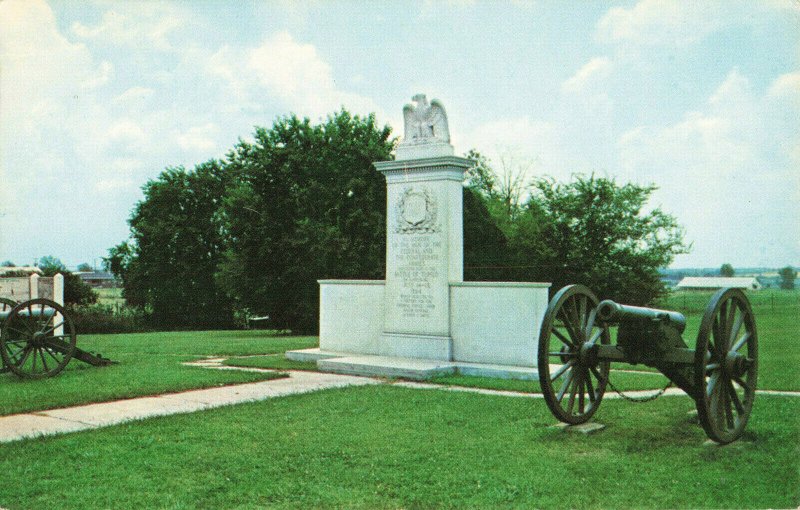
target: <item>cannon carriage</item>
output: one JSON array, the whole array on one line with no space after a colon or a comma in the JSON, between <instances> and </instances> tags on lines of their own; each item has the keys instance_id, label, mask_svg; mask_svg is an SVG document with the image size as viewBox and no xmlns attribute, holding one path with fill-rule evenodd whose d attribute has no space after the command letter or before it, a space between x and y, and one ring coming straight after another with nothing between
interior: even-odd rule
<instances>
[{"instance_id":1,"label":"cannon carriage","mask_svg":"<svg viewBox=\"0 0 800 510\"><path fill-rule=\"evenodd\" d=\"M588 288L580 285L563 287L550 301L540 329L538 357L539 378L546 403L553 414L563 423L578 424L588 421L599 407L609 381L610 362L643 364L657 369L695 400L699 420L708 437L719 443L729 443L741 437L750 416L756 389L758 354L756 324L748 299L740 289L722 289L712 297L705 311L694 347L689 347L682 336L687 323L685 317L677 312L624 305L608 300L600 302ZM614 329L616 342L611 344Z\"/></svg>"},{"instance_id":2,"label":"cannon carriage","mask_svg":"<svg viewBox=\"0 0 800 510\"><path fill-rule=\"evenodd\" d=\"M51 377L60 373L73 358L94 366L103 366L115 363L99 354L91 353L77 347L77 338L73 322L64 307L49 299L37 298L19 303L5 298L0 299L0 373L9 371L21 378L36 379Z\"/></svg>"}]
</instances>

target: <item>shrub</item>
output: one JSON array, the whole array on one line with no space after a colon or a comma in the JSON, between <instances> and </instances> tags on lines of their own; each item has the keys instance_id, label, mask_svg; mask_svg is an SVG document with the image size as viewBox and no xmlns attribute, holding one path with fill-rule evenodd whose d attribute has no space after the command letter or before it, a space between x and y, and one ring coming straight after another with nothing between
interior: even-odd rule
<instances>
[{"instance_id":1,"label":"shrub","mask_svg":"<svg viewBox=\"0 0 800 510\"><path fill-rule=\"evenodd\" d=\"M154 330L150 325L148 313L140 309L129 307L122 307L117 310L109 305L94 304L90 305L67 306L68 312L78 334L130 333L149 331Z\"/></svg>"}]
</instances>

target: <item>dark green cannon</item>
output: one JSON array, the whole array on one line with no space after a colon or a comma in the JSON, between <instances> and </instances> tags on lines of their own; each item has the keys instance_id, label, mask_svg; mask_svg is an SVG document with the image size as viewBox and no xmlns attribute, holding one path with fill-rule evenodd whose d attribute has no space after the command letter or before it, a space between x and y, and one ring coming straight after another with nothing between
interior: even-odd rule
<instances>
[{"instance_id":1,"label":"dark green cannon","mask_svg":"<svg viewBox=\"0 0 800 510\"><path fill-rule=\"evenodd\" d=\"M706 308L694 346L687 345L682 336L686 326L686 318L678 312L622 305L609 300L600 302L588 288L578 284L562 288L550 301L542 323L539 340L538 363L540 384L548 407L560 421L571 424L587 422L598 409L609 381L610 362L642 364L658 369L674 384L695 400L699 420L709 438L720 443L728 443L739 438L744 430L751 412L756 389L758 357L756 324L748 299L740 289L723 289L714 294Z\"/></svg>"},{"instance_id":2,"label":"dark green cannon","mask_svg":"<svg viewBox=\"0 0 800 510\"><path fill-rule=\"evenodd\" d=\"M73 322L64 308L54 301L38 298L19 303L0 297L0 357L2 361L0 372L10 371L19 377L36 379L54 376L63 370L71 359L76 359L94 366L103 366L115 363L97 354L88 352L76 347L77 339Z\"/></svg>"}]
</instances>

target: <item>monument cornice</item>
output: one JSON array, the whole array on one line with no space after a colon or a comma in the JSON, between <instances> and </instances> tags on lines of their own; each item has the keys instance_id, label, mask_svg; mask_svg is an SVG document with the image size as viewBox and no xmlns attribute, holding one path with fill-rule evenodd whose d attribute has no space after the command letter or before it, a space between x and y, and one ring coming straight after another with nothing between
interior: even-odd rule
<instances>
[{"instance_id":1,"label":"monument cornice","mask_svg":"<svg viewBox=\"0 0 800 510\"><path fill-rule=\"evenodd\" d=\"M387 182L416 182L438 180L463 181L464 171L474 164L471 160L455 156L443 156L441 157L377 162L373 163L377 170L386 176Z\"/></svg>"},{"instance_id":2,"label":"monument cornice","mask_svg":"<svg viewBox=\"0 0 800 510\"><path fill-rule=\"evenodd\" d=\"M378 171L384 172L396 170L407 171L437 170L443 167L454 167L466 169L470 167L474 164L472 160L456 156L439 156L437 157L384 161L372 163Z\"/></svg>"}]
</instances>

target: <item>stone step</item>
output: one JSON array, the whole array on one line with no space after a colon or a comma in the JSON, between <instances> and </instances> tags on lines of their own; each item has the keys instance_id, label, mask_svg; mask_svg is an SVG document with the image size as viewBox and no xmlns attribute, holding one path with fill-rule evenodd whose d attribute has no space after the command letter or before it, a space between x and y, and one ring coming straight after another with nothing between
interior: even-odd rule
<instances>
[{"instance_id":1,"label":"stone step","mask_svg":"<svg viewBox=\"0 0 800 510\"><path fill-rule=\"evenodd\" d=\"M535 368L529 367L433 360L416 358L402 358L370 355L342 354L335 354L317 349L308 349L301 351L291 351L286 354L287 358L309 361L317 355L317 366L322 371L342 374L387 377L423 380L437 376L459 373L463 375L538 381L538 372Z\"/></svg>"},{"instance_id":2,"label":"stone step","mask_svg":"<svg viewBox=\"0 0 800 510\"><path fill-rule=\"evenodd\" d=\"M452 374L457 370L454 362L407 358L384 357L378 356L349 356L336 358L320 359L317 363L318 368L323 371L341 374L401 378L417 380L424 380L435 376Z\"/></svg>"}]
</instances>

